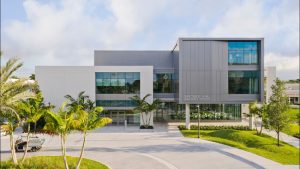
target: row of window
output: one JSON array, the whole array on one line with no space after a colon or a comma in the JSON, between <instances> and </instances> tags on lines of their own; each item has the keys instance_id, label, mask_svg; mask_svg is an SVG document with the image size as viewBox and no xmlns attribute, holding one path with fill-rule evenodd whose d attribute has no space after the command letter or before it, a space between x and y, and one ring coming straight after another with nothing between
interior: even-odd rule
<instances>
[{"instance_id":1,"label":"row of window","mask_svg":"<svg viewBox=\"0 0 300 169\"><path fill-rule=\"evenodd\" d=\"M140 73L138 72L97 72L96 75L96 93L99 94L139 94L140 92Z\"/></svg>"},{"instance_id":2,"label":"row of window","mask_svg":"<svg viewBox=\"0 0 300 169\"><path fill-rule=\"evenodd\" d=\"M97 72L96 75L96 79L140 79L140 73L138 72Z\"/></svg>"},{"instance_id":3,"label":"row of window","mask_svg":"<svg viewBox=\"0 0 300 169\"><path fill-rule=\"evenodd\" d=\"M133 76L139 79L130 79L133 77L127 78L125 73L125 79L120 78L114 79L104 78L99 80L97 74L101 74L96 72L96 93L99 94L140 94L140 84L139 75ZM229 94L259 94L259 71L228 71L228 80ZM153 83L154 83L153 87L154 93L174 93L172 73L165 73L163 74L155 74ZM109 77L104 74L106 73L101 73L102 75L101 77ZM113 76L116 77L122 77L120 76Z\"/></svg>"},{"instance_id":4,"label":"row of window","mask_svg":"<svg viewBox=\"0 0 300 169\"><path fill-rule=\"evenodd\" d=\"M241 120L241 105L239 104L201 104L199 109L201 114L201 119L204 120ZM162 105L154 114L154 120L184 120L185 118L185 105L181 104L177 104L173 102L164 102L166 103L162 103ZM191 120L196 120L198 117L198 109L196 104L191 104L190 107L190 116Z\"/></svg>"},{"instance_id":5,"label":"row of window","mask_svg":"<svg viewBox=\"0 0 300 169\"><path fill-rule=\"evenodd\" d=\"M97 106L108 107L135 107L136 105L136 103L134 101L130 100L97 100L96 103Z\"/></svg>"},{"instance_id":6,"label":"row of window","mask_svg":"<svg viewBox=\"0 0 300 169\"><path fill-rule=\"evenodd\" d=\"M249 65L258 64L258 43L256 42L245 42L231 41L229 42L228 43L228 64L231 65Z\"/></svg>"}]
</instances>

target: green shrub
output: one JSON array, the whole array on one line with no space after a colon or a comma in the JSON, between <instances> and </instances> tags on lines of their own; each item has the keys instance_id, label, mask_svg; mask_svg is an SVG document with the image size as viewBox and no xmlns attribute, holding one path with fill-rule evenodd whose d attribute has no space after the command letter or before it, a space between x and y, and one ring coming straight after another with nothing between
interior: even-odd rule
<instances>
[{"instance_id":1,"label":"green shrub","mask_svg":"<svg viewBox=\"0 0 300 169\"><path fill-rule=\"evenodd\" d=\"M250 126L235 125L237 126L230 125L229 127L229 125L225 126L227 125L224 125L220 126L200 126L200 130L222 130L226 129L241 130L252 130L248 127ZM196 125L191 125L190 128L190 130L198 130L198 126ZM179 125L178 128L180 130L186 130L186 127L183 125Z\"/></svg>"}]
</instances>

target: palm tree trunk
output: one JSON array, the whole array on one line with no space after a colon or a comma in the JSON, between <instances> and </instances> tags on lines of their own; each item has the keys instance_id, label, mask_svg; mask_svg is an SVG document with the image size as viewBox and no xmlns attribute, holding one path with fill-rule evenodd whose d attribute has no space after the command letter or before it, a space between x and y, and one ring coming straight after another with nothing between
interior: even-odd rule
<instances>
[{"instance_id":1,"label":"palm tree trunk","mask_svg":"<svg viewBox=\"0 0 300 169\"><path fill-rule=\"evenodd\" d=\"M29 141L30 129L30 123L28 123L27 136L26 141L26 145L24 153L22 159L22 160L21 162L22 164L25 159L27 154Z\"/></svg>"},{"instance_id":2,"label":"palm tree trunk","mask_svg":"<svg viewBox=\"0 0 300 169\"><path fill-rule=\"evenodd\" d=\"M34 134L36 134L36 122L34 122Z\"/></svg>"},{"instance_id":3,"label":"palm tree trunk","mask_svg":"<svg viewBox=\"0 0 300 169\"><path fill-rule=\"evenodd\" d=\"M65 169L69 169L68 162L67 164L66 151L66 143L65 145L66 140L65 136L61 136L61 141L62 153L64 161L65 167Z\"/></svg>"},{"instance_id":4,"label":"palm tree trunk","mask_svg":"<svg viewBox=\"0 0 300 169\"><path fill-rule=\"evenodd\" d=\"M149 112L149 119L147 125L150 126L151 119L152 113L153 112Z\"/></svg>"},{"instance_id":5,"label":"palm tree trunk","mask_svg":"<svg viewBox=\"0 0 300 169\"><path fill-rule=\"evenodd\" d=\"M10 135L10 144L11 152L13 163L17 165L18 163L15 150L15 145L13 136L13 132L11 132Z\"/></svg>"},{"instance_id":6,"label":"palm tree trunk","mask_svg":"<svg viewBox=\"0 0 300 169\"><path fill-rule=\"evenodd\" d=\"M61 134L60 136L61 142L61 146L62 156L64 155L64 151L63 148L64 150L63 143L63 138Z\"/></svg>"},{"instance_id":7,"label":"palm tree trunk","mask_svg":"<svg viewBox=\"0 0 300 169\"><path fill-rule=\"evenodd\" d=\"M142 112L142 120L144 127L146 124L144 117L146 114L145 112Z\"/></svg>"},{"instance_id":8,"label":"palm tree trunk","mask_svg":"<svg viewBox=\"0 0 300 169\"><path fill-rule=\"evenodd\" d=\"M80 167L81 162L84 150L84 148L86 140L86 136L87 134L85 130L84 135L84 137L82 146L80 155L76 168L77 169L81 168Z\"/></svg>"}]
</instances>

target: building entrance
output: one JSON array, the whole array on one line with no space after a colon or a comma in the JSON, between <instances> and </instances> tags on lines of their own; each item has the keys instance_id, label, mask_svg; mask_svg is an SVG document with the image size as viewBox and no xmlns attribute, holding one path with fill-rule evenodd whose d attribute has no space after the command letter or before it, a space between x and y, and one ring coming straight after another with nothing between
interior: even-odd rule
<instances>
[{"instance_id":1,"label":"building entrance","mask_svg":"<svg viewBox=\"0 0 300 169\"><path fill-rule=\"evenodd\" d=\"M140 114L135 114L131 111L125 110L113 110L105 113L106 118L107 117L109 117L113 120L112 121L111 125L124 126L126 120L127 125L139 125L140 123Z\"/></svg>"},{"instance_id":2,"label":"building entrance","mask_svg":"<svg viewBox=\"0 0 300 169\"><path fill-rule=\"evenodd\" d=\"M113 125L124 125L125 119L125 111L111 111L113 112L109 112L111 113L111 117L113 121L112 122Z\"/></svg>"}]
</instances>

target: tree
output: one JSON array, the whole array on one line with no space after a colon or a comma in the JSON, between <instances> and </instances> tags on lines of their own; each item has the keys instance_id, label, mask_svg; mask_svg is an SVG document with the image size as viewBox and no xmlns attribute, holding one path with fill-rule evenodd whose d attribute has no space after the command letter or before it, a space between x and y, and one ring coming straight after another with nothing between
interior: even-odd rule
<instances>
[{"instance_id":1,"label":"tree","mask_svg":"<svg viewBox=\"0 0 300 169\"><path fill-rule=\"evenodd\" d=\"M31 74L29 77L30 80L35 80L35 74Z\"/></svg>"},{"instance_id":2,"label":"tree","mask_svg":"<svg viewBox=\"0 0 300 169\"><path fill-rule=\"evenodd\" d=\"M18 59L9 59L5 65L1 67L0 74L0 116L5 118L8 122L8 124L4 125L3 128L10 136L10 146L12 158L14 164L18 164L18 163L15 151L15 143L13 138L15 129L19 126L20 122L20 117L17 110L17 106L20 100L25 100L29 98L33 98L35 95L31 90L36 85L33 83L28 83L26 78L22 78L14 79L11 78L18 69L22 67L23 63L20 63ZM1 54L0 57L1 59Z\"/></svg>"},{"instance_id":3,"label":"tree","mask_svg":"<svg viewBox=\"0 0 300 169\"><path fill-rule=\"evenodd\" d=\"M45 127L44 125L44 130L50 133L57 134L60 136L61 140L61 147L62 155L64 160L65 168L68 169L69 169L66 153L66 146L67 136L75 127L78 124L78 120L74 118L76 116L75 115L74 111L69 111L65 109L65 107L67 103L65 102L64 102L57 113L54 112L50 110L46 111L45 117L46 123Z\"/></svg>"},{"instance_id":4,"label":"tree","mask_svg":"<svg viewBox=\"0 0 300 169\"><path fill-rule=\"evenodd\" d=\"M88 98L89 100L89 96L85 95L85 91L81 91L78 95L76 99L71 96L72 95L66 95L65 97L68 101L67 107L72 108L77 110L81 108L86 109L89 105L87 103Z\"/></svg>"},{"instance_id":5,"label":"tree","mask_svg":"<svg viewBox=\"0 0 300 169\"><path fill-rule=\"evenodd\" d=\"M249 115L250 117L254 117L255 119L255 125L257 133L257 134L261 134L262 132L263 126L266 125L267 121L266 123L267 118L266 111L266 106L268 105L264 104L260 105L262 106L258 106L256 102L251 102L249 105L249 112L250 110ZM258 127L257 122L258 124L258 119L256 118L261 118L261 122L260 129L258 132Z\"/></svg>"},{"instance_id":6,"label":"tree","mask_svg":"<svg viewBox=\"0 0 300 169\"><path fill-rule=\"evenodd\" d=\"M289 101L287 96L285 93L285 89L284 82L280 81L278 78L275 80L275 84L271 87L273 93L271 97L270 96L270 101L267 107L267 111L268 123L269 127L274 130L277 134L277 144L279 147L279 139L280 131L281 131L286 127L287 127L289 122L290 122L288 115L287 116L287 111L289 107Z\"/></svg>"},{"instance_id":7,"label":"tree","mask_svg":"<svg viewBox=\"0 0 300 169\"><path fill-rule=\"evenodd\" d=\"M31 98L26 100L21 101L21 102L18 106L19 111L21 115L22 121L24 121L27 125L27 133L26 142L27 142L24 153L22 159L22 163L25 159L27 154L28 149L29 137L31 132L30 123L34 123L34 134L36 131L36 124L37 122L41 117L48 109L48 107L44 105L42 95L41 93L38 93L35 98Z\"/></svg>"},{"instance_id":8,"label":"tree","mask_svg":"<svg viewBox=\"0 0 300 169\"><path fill-rule=\"evenodd\" d=\"M146 101L149 96L151 96L151 94L148 94L141 98L137 95L136 95L132 97L131 96L131 100L135 102L137 106L134 109L135 112L141 113L142 120L143 124L142 126L144 126L146 128L150 127L151 117L152 119L152 114L151 112L157 109L159 109L158 108L160 104L161 103L159 99L155 99L152 103L150 103ZM150 118L147 118L148 117Z\"/></svg>"},{"instance_id":9,"label":"tree","mask_svg":"<svg viewBox=\"0 0 300 169\"><path fill-rule=\"evenodd\" d=\"M101 107L96 107L94 102L90 100L87 100L87 106L85 110L82 111L85 113L80 113L84 116L81 124L78 128L79 131L83 132L83 141L81 149L81 151L77 164L76 169L79 169L83 155L85 145L87 134L88 131L96 129L104 126L112 122L112 119L103 117L100 117L100 115L103 110L103 108Z\"/></svg>"}]
</instances>

